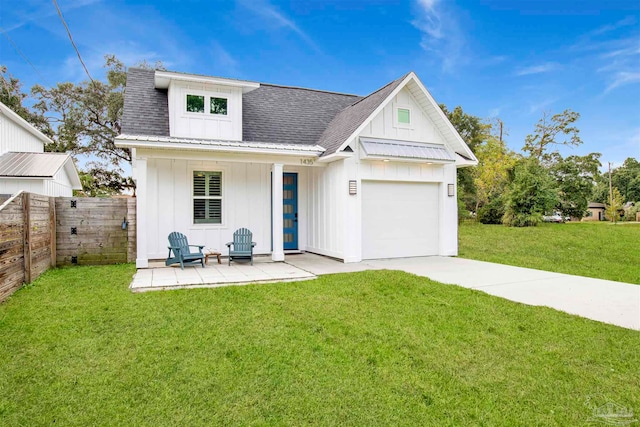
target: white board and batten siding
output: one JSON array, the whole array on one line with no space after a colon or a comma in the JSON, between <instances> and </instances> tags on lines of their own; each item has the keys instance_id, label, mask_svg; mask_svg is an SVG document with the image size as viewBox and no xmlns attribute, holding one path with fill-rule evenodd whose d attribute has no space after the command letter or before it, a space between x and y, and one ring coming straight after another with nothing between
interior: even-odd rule
<instances>
[{"instance_id":1,"label":"white board and batten siding","mask_svg":"<svg viewBox=\"0 0 640 427\"><path fill-rule=\"evenodd\" d=\"M454 164L441 164L425 162L366 160L362 158L364 153L357 138L350 144L357 159L358 184L361 190L360 233L361 259L439 255L457 255L457 198L448 196L447 184L456 184L456 169ZM372 120L358 136L428 143L445 144L445 138L419 105L408 88L403 88ZM400 126L395 122L396 108L408 108L411 113L411 126Z\"/></svg>"},{"instance_id":2,"label":"white board and batten siding","mask_svg":"<svg viewBox=\"0 0 640 427\"><path fill-rule=\"evenodd\" d=\"M188 236L190 244L204 245L208 248L217 249L224 254L227 249L226 243L233 240L233 231L243 227L250 229L257 244L254 250L256 254L271 254L271 163L249 163L214 160L211 156L209 160L200 160L157 158L147 158L147 259L165 259L167 255L167 236L175 230ZM193 171L222 171L222 224L194 224L193 217ZM300 190L307 186L307 176L304 168L285 166L284 172L298 172L299 190L298 205L299 219L299 244L302 250L306 245L306 228L307 204L306 192Z\"/></svg>"},{"instance_id":3,"label":"white board and batten siding","mask_svg":"<svg viewBox=\"0 0 640 427\"><path fill-rule=\"evenodd\" d=\"M441 144L445 144L445 139L433 123L424 112L411 93L408 88L403 88L370 122L362 131L359 136L381 138L417 142ZM398 126L395 122L396 108L406 108L410 110L411 122L410 126Z\"/></svg>"},{"instance_id":4,"label":"white board and batten siding","mask_svg":"<svg viewBox=\"0 0 640 427\"><path fill-rule=\"evenodd\" d=\"M38 194L45 194L43 186L44 179L16 178L0 178L0 194L15 194L21 191Z\"/></svg>"},{"instance_id":5,"label":"white board and batten siding","mask_svg":"<svg viewBox=\"0 0 640 427\"><path fill-rule=\"evenodd\" d=\"M345 218L348 213L347 208L347 178L344 161L337 161L328 164L326 168L313 168L309 170L309 179L307 189L309 206L307 250L316 253L341 259L345 259L346 223Z\"/></svg>"},{"instance_id":6,"label":"white board and batten siding","mask_svg":"<svg viewBox=\"0 0 640 427\"><path fill-rule=\"evenodd\" d=\"M44 152L44 142L32 132L26 129L24 124L19 121L20 117L9 117L7 113L0 111L0 155L7 152Z\"/></svg>"},{"instance_id":7,"label":"white board and batten siding","mask_svg":"<svg viewBox=\"0 0 640 427\"><path fill-rule=\"evenodd\" d=\"M54 175L54 179L48 179L43 181L44 194L50 195L54 197L69 197L73 196L73 187L66 170L64 166L58 170L58 172Z\"/></svg>"},{"instance_id":8,"label":"white board and batten siding","mask_svg":"<svg viewBox=\"0 0 640 427\"><path fill-rule=\"evenodd\" d=\"M238 141L242 140L242 88L222 86L200 83L172 81L168 90L168 102L171 107L169 113L170 135L174 137L200 138ZM188 112L186 108L187 95L197 95L205 97L205 113ZM218 115L209 113L209 97L227 98L227 115Z\"/></svg>"}]
</instances>

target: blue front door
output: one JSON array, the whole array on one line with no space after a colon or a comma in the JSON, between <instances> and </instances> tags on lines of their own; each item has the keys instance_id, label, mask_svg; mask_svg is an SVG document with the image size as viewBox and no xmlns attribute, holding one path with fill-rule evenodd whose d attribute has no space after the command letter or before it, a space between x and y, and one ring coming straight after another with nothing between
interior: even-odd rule
<instances>
[{"instance_id":1,"label":"blue front door","mask_svg":"<svg viewBox=\"0 0 640 427\"><path fill-rule=\"evenodd\" d=\"M297 173L283 173L283 235L284 249L287 250L298 249L298 227L297 180Z\"/></svg>"}]
</instances>

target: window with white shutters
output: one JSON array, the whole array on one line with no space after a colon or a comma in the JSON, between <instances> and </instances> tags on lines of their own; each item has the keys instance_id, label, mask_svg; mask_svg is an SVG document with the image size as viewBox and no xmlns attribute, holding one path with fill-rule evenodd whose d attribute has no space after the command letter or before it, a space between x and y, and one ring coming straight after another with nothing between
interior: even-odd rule
<instances>
[{"instance_id":1,"label":"window with white shutters","mask_svg":"<svg viewBox=\"0 0 640 427\"><path fill-rule=\"evenodd\" d=\"M193 208L194 224L222 224L222 172L215 172L193 171Z\"/></svg>"}]
</instances>

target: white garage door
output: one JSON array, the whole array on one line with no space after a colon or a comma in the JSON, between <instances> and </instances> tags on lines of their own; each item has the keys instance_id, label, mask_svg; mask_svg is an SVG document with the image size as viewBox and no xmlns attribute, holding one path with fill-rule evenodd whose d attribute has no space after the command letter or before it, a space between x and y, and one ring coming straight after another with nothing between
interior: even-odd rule
<instances>
[{"instance_id":1,"label":"white garage door","mask_svg":"<svg viewBox=\"0 0 640 427\"><path fill-rule=\"evenodd\" d=\"M388 258L437 255L439 246L439 223L438 184L428 183L386 182L378 181L363 181L362 188L362 259Z\"/></svg>"}]
</instances>

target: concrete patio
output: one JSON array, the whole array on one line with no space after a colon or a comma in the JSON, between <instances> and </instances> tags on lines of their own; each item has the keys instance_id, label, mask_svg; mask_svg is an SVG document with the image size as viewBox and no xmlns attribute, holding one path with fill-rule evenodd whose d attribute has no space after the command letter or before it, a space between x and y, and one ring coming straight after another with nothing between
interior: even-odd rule
<instances>
[{"instance_id":1,"label":"concrete patio","mask_svg":"<svg viewBox=\"0 0 640 427\"><path fill-rule=\"evenodd\" d=\"M255 257L253 265L246 263L234 263L230 266L225 262L217 264L214 258L209 260L204 269L200 265L185 266L185 270L181 270L179 264L168 267L161 261L149 262L149 268L137 270L130 287L135 292L142 292L154 290L162 290L186 288L215 287L256 283L267 283L315 279L317 275L283 262L272 262L269 257Z\"/></svg>"}]
</instances>

